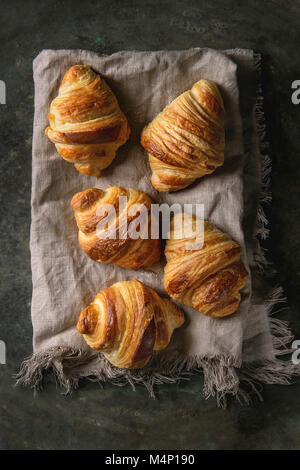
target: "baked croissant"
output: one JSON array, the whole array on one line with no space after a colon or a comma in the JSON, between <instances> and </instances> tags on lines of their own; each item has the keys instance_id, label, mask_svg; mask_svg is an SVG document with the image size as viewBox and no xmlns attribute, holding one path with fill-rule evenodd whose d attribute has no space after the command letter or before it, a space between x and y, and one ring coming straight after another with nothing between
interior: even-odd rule
<instances>
[{"instance_id":1,"label":"baked croissant","mask_svg":"<svg viewBox=\"0 0 300 470\"><path fill-rule=\"evenodd\" d=\"M59 154L66 160L73 163L78 171L89 176L99 176L102 169L108 167L115 157L117 149L128 140L130 132L128 121L119 107L117 99L103 79L88 66L84 65L74 65L65 74L59 89L59 94L52 102L50 107L49 120L50 126L44 131L50 140L54 143Z\"/></svg>"},{"instance_id":2,"label":"baked croissant","mask_svg":"<svg viewBox=\"0 0 300 470\"><path fill-rule=\"evenodd\" d=\"M207 221L203 221L204 229L203 245L197 246L199 240L196 225L197 220L195 216L184 215L185 220L189 218L192 220L194 236L187 236L179 234L182 222L181 214L177 214L171 221L170 238L166 241L165 254L167 262L164 273L164 283L166 292L175 300L192 307L201 313L213 317L222 317L227 316L235 312L239 305L241 297L239 291L245 285L248 274L240 258L242 251L241 247L212 223Z\"/></svg>"},{"instance_id":3,"label":"baked croissant","mask_svg":"<svg viewBox=\"0 0 300 470\"><path fill-rule=\"evenodd\" d=\"M71 206L75 212L75 216L79 231L79 242L84 252L94 261L121 266L130 269L137 269L143 266L149 266L157 262L161 255L161 243L159 239L151 238L152 229L151 224L155 225L156 221L151 216L152 199L144 192L132 188L110 187L105 191L95 188L88 189L73 196ZM136 228L137 235L133 235L132 230Z\"/></svg>"},{"instance_id":4,"label":"baked croissant","mask_svg":"<svg viewBox=\"0 0 300 470\"><path fill-rule=\"evenodd\" d=\"M192 89L185 92L178 97L169 105L142 131L141 144L148 151L150 164L152 171L152 184L159 192L168 192L175 191L185 188L197 179L212 172L224 162L225 133L224 128L224 119L225 115L223 101L217 86L214 82L206 80L200 80L193 85Z\"/></svg>"},{"instance_id":5,"label":"baked croissant","mask_svg":"<svg viewBox=\"0 0 300 470\"><path fill-rule=\"evenodd\" d=\"M116 283L98 293L94 301L81 312L76 329L84 335L84 339L91 348L102 351L107 359L116 367L134 369L144 367L150 360L153 350L162 350L169 344L173 331L184 323L184 314L175 304L168 299L163 299L154 291L137 280L130 280Z\"/></svg>"}]
</instances>

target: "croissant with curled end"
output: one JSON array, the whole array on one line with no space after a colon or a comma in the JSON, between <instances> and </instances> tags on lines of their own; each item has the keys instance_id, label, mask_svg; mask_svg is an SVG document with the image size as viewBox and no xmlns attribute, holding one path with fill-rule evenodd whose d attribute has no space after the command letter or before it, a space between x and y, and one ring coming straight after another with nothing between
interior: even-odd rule
<instances>
[{"instance_id":1,"label":"croissant with curled end","mask_svg":"<svg viewBox=\"0 0 300 470\"><path fill-rule=\"evenodd\" d=\"M150 360L153 350L162 350L169 344L173 331L184 323L184 314L175 304L168 299L163 299L154 291L137 280L117 282L111 286L99 292L93 302L81 312L76 329L83 335L88 345L95 350L102 351L106 358L116 367L134 369L144 367Z\"/></svg>"},{"instance_id":2,"label":"croissant with curled end","mask_svg":"<svg viewBox=\"0 0 300 470\"><path fill-rule=\"evenodd\" d=\"M227 316L235 312L239 305L241 297L239 291L245 285L248 274L240 258L242 251L241 247L226 234L221 231L211 222L203 221L204 229L203 244L197 242L198 234L195 225L197 221L196 217L184 214L185 220L190 218L193 229L193 236L179 234L182 224L182 214L177 214L171 222L170 238L166 241L165 253L167 261L164 273L164 283L167 293L175 300L192 307L201 313L213 317L222 317Z\"/></svg>"},{"instance_id":3,"label":"croissant with curled end","mask_svg":"<svg viewBox=\"0 0 300 470\"><path fill-rule=\"evenodd\" d=\"M169 105L143 130L141 137L141 144L148 151L150 164L152 171L152 184L159 192L168 192L175 191L185 188L197 179L212 172L224 162L225 133L224 128L224 119L225 115L223 101L217 86L214 82L206 80L200 80L193 85L192 89L183 93Z\"/></svg>"},{"instance_id":4,"label":"croissant with curled end","mask_svg":"<svg viewBox=\"0 0 300 470\"><path fill-rule=\"evenodd\" d=\"M127 119L119 107L117 99L104 80L87 65L74 65L65 74L59 89L59 94L51 103L49 117L49 126L45 131L46 135L54 143L59 154L66 160L74 164L78 171L89 176L99 176L102 169L108 167L115 157L117 149L129 139L130 130Z\"/></svg>"},{"instance_id":5,"label":"croissant with curled end","mask_svg":"<svg viewBox=\"0 0 300 470\"><path fill-rule=\"evenodd\" d=\"M151 238L155 221L151 216L152 199L144 192L132 188L110 187L106 190L92 188L76 194L72 199L71 206L74 211L79 231L79 242L84 252L94 261L121 266L130 269L137 269L143 266L150 266L158 261L161 255L161 243L159 238Z\"/></svg>"}]
</instances>

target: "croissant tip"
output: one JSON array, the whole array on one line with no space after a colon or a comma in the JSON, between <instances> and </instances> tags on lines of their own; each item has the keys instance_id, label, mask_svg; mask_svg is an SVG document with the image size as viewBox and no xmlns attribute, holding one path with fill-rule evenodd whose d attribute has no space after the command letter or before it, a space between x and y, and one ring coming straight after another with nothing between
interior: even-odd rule
<instances>
[{"instance_id":1,"label":"croissant tip","mask_svg":"<svg viewBox=\"0 0 300 470\"><path fill-rule=\"evenodd\" d=\"M167 306L171 309L173 313L176 326L177 329L185 323L185 314L183 310L176 304L169 299L165 298L164 301Z\"/></svg>"},{"instance_id":2,"label":"croissant tip","mask_svg":"<svg viewBox=\"0 0 300 470\"><path fill-rule=\"evenodd\" d=\"M86 176L92 176L99 177L101 174L101 170L97 167L93 165L89 164L74 164L75 167L77 171Z\"/></svg>"},{"instance_id":3,"label":"croissant tip","mask_svg":"<svg viewBox=\"0 0 300 470\"><path fill-rule=\"evenodd\" d=\"M62 81L61 84L62 85L67 81L70 79L78 78L83 72L86 73L86 71L91 70L92 70L90 66L82 64L76 64L72 66L66 71Z\"/></svg>"},{"instance_id":4,"label":"croissant tip","mask_svg":"<svg viewBox=\"0 0 300 470\"><path fill-rule=\"evenodd\" d=\"M73 197L70 203L71 208L75 211L84 210L88 209L98 200L102 197L103 193L102 189L96 188L91 188L84 191L76 193Z\"/></svg>"},{"instance_id":5,"label":"croissant tip","mask_svg":"<svg viewBox=\"0 0 300 470\"><path fill-rule=\"evenodd\" d=\"M76 193L72 198L70 204L71 207L75 212L78 208L78 195L81 193Z\"/></svg>"},{"instance_id":6,"label":"croissant tip","mask_svg":"<svg viewBox=\"0 0 300 470\"><path fill-rule=\"evenodd\" d=\"M80 334L84 334L87 333L87 329L85 323L85 318L81 319L79 319L77 325L77 330Z\"/></svg>"}]
</instances>

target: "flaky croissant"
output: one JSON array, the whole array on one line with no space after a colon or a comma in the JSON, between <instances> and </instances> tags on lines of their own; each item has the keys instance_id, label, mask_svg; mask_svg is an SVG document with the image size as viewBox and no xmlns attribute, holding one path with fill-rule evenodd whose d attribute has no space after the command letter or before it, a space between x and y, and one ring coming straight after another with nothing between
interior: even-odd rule
<instances>
[{"instance_id":1,"label":"flaky croissant","mask_svg":"<svg viewBox=\"0 0 300 470\"><path fill-rule=\"evenodd\" d=\"M129 139L130 130L127 119L119 107L117 99L103 79L88 66L84 65L74 65L65 74L60 87L58 96L52 101L49 116L49 127L44 131L50 140L55 143L56 148L60 155L66 160L73 163L78 171L89 176L98 176L103 168L108 167L115 157L117 149Z\"/></svg>"},{"instance_id":2,"label":"flaky croissant","mask_svg":"<svg viewBox=\"0 0 300 470\"><path fill-rule=\"evenodd\" d=\"M143 266L150 266L158 261L161 255L161 243L159 239L151 239L151 224L156 223L151 218L151 206L153 201L146 193L132 188L110 187L105 191L94 188L75 194L71 202L71 207L75 212L75 216L79 231L79 242L84 252L94 261L121 266L130 269L137 269ZM135 240L130 230L136 226L137 235ZM142 208L146 217L141 219Z\"/></svg>"},{"instance_id":3,"label":"flaky croissant","mask_svg":"<svg viewBox=\"0 0 300 470\"><path fill-rule=\"evenodd\" d=\"M224 162L225 133L224 128L224 108L223 101L217 86L214 82L206 80L200 80L193 85L192 89L185 92L178 97L159 114L143 131L141 137L141 144L148 151L150 164L152 171L152 184L159 192L168 192L175 191L185 188L199 178L212 172Z\"/></svg>"},{"instance_id":4,"label":"flaky croissant","mask_svg":"<svg viewBox=\"0 0 300 470\"><path fill-rule=\"evenodd\" d=\"M76 329L84 335L84 339L91 348L102 351L106 358L116 367L133 369L140 368L146 365L151 357L153 350L162 350L169 344L173 331L184 323L184 314L175 304L168 299L163 299L154 291L137 280L117 282L110 287L99 292L93 302L81 312Z\"/></svg>"},{"instance_id":5,"label":"flaky croissant","mask_svg":"<svg viewBox=\"0 0 300 470\"><path fill-rule=\"evenodd\" d=\"M164 283L166 292L175 300L192 307L201 313L213 317L222 317L227 316L235 312L239 305L241 297L239 291L245 285L248 274L240 258L242 251L241 247L226 234L221 231L211 222L204 221L204 233L203 246L197 246L198 242L197 230L195 226L197 218L184 214L187 218L192 217L193 229L196 235L185 238L179 238L183 235L178 233L182 223L181 214L177 214L171 222L170 238L166 241L165 254L167 261L164 273Z\"/></svg>"}]
</instances>

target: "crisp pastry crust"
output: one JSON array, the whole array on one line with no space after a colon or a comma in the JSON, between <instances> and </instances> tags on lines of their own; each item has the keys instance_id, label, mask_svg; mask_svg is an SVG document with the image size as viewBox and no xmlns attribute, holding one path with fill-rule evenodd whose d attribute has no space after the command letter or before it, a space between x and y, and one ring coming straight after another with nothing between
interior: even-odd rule
<instances>
[{"instance_id":1,"label":"crisp pastry crust","mask_svg":"<svg viewBox=\"0 0 300 470\"><path fill-rule=\"evenodd\" d=\"M241 247L226 234L221 231L211 222L204 221L204 242L202 247L197 246L197 236L184 238L179 238L178 231L181 221L181 214L177 214L171 221L170 238L166 241L165 254L167 261L164 273L164 283L166 292L175 300L183 304L191 306L201 313L213 317L222 317L227 316L235 312L239 305L241 297L239 292L245 285L248 274L240 258L242 253ZM196 217L184 214L185 218L190 216L195 224Z\"/></svg>"},{"instance_id":2,"label":"crisp pastry crust","mask_svg":"<svg viewBox=\"0 0 300 470\"><path fill-rule=\"evenodd\" d=\"M197 179L212 172L224 162L225 135L224 126L225 111L222 98L217 86L214 82L206 80L200 80L193 85L192 89L185 92L178 97L159 114L143 131L141 137L141 144L148 151L150 164L152 171L152 184L159 192L168 192L175 191L185 188Z\"/></svg>"},{"instance_id":3,"label":"crisp pastry crust","mask_svg":"<svg viewBox=\"0 0 300 470\"><path fill-rule=\"evenodd\" d=\"M162 350L169 344L173 331L184 323L184 315L181 309L168 299L163 299L154 291L137 280L130 280L116 283L98 293L93 302L81 312L77 325L77 329L83 336L88 345L95 350L102 351L106 358L116 367L134 369L144 367L150 360L153 350Z\"/></svg>"},{"instance_id":4,"label":"crisp pastry crust","mask_svg":"<svg viewBox=\"0 0 300 470\"><path fill-rule=\"evenodd\" d=\"M88 66L84 65L74 65L66 72L59 89L59 94L51 103L49 117L49 127L46 128L45 132L49 139L54 143L59 154L66 160L74 164L78 171L89 176L99 176L102 169L106 168L114 159L118 148L128 140L130 132L128 121L119 107L117 99L103 79Z\"/></svg>"},{"instance_id":5,"label":"crisp pastry crust","mask_svg":"<svg viewBox=\"0 0 300 470\"><path fill-rule=\"evenodd\" d=\"M79 233L79 242L84 252L94 261L121 266L130 269L137 269L143 266L150 266L159 261L161 254L161 243L159 239L151 239L151 223L155 224L155 220L151 221L151 206L153 201L146 193L132 188L110 187L105 191L95 188L88 189L73 196L71 206L74 211ZM133 239L130 229L134 225L140 238ZM141 218L141 214L139 210L139 204L143 205L145 218ZM109 212L110 208L115 208L111 216ZM120 203L120 197L125 203Z\"/></svg>"}]
</instances>

